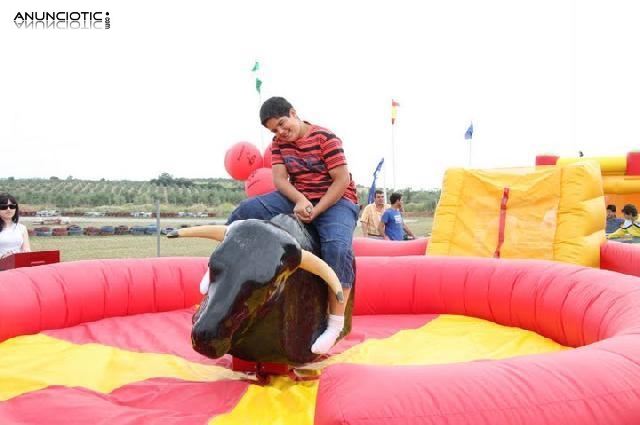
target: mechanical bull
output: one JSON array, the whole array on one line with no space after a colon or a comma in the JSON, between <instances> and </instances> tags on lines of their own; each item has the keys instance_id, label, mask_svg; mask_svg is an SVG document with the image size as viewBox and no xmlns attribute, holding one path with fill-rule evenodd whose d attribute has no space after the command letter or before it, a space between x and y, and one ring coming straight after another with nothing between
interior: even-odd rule
<instances>
[{"instance_id":1,"label":"mechanical bull","mask_svg":"<svg viewBox=\"0 0 640 425\"><path fill-rule=\"evenodd\" d=\"M347 302L344 327L340 339L350 332L354 290L348 300L343 300L342 287L334 271L318 257L319 243L317 234L290 215L279 215L267 221L252 219L237 221L228 226L201 226L181 229L171 232L168 237L197 236L221 241L210 257L209 264L210 283L208 291L193 318L192 343L196 351L210 358L218 358L227 353L244 360L263 363L269 362L296 365L315 361L319 356L310 351L310 347L327 326L328 296L336 296L340 302Z\"/></svg>"}]
</instances>

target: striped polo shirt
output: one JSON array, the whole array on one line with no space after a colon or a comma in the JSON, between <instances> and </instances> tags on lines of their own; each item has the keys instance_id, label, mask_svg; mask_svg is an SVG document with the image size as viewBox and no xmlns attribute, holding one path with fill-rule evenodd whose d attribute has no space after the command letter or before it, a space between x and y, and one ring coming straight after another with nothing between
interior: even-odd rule
<instances>
[{"instance_id":1,"label":"striped polo shirt","mask_svg":"<svg viewBox=\"0 0 640 425\"><path fill-rule=\"evenodd\" d=\"M312 202L318 201L326 192L332 182L329 170L347 164L343 149L341 140L329 130L311 123L310 129L304 137L293 142L282 141L274 137L271 145L272 159L272 165L284 164L288 172L290 181L296 189ZM355 185L352 178L342 197L357 204L358 202Z\"/></svg>"}]
</instances>

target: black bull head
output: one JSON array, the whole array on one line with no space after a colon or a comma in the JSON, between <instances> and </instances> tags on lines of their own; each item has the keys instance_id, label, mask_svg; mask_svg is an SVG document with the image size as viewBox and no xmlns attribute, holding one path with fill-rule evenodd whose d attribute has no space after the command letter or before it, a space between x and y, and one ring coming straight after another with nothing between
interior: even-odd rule
<instances>
[{"instance_id":1,"label":"black bull head","mask_svg":"<svg viewBox=\"0 0 640 425\"><path fill-rule=\"evenodd\" d=\"M279 215L268 221L251 219L234 222L228 226L202 226L180 229L171 233L168 237L199 236L221 241L210 257L209 263L210 283L208 291L193 319L192 344L196 351L210 358L218 358L227 353L242 359L257 362L274 362L295 365L315 361L319 356L310 351L311 345L326 327L329 290L340 300L343 296L340 282L332 269L317 256L318 238L298 220L288 215ZM354 290L351 292L345 314L345 326L340 338L350 332Z\"/></svg>"}]
</instances>

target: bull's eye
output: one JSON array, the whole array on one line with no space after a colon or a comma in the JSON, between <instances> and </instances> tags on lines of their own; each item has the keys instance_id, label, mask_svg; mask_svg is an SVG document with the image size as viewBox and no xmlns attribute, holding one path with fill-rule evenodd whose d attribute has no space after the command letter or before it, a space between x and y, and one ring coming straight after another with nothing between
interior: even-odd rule
<instances>
[{"instance_id":1,"label":"bull's eye","mask_svg":"<svg viewBox=\"0 0 640 425\"><path fill-rule=\"evenodd\" d=\"M295 244L286 244L284 247L284 252L280 260L280 266L281 270L286 270L290 272L297 268L299 266L301 258L301 254L300 247Z\"/></svg>"}]
</instances>

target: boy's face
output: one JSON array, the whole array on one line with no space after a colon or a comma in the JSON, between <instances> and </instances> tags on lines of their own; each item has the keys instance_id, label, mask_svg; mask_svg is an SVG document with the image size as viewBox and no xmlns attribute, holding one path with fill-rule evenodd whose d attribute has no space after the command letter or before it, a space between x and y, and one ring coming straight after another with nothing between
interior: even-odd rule
<instances>
[{"instance_id":1,"label":"boy's face","mask_svg":"<svg viewBox=\"0 0 640 425\"><path fill-rule=\"evenodd\" d=\"M615 218L616 214L614 211L607 209L607 218Z\"/></svg>"},{"instance_id":2,"label":"boy's face","mask_svg":"<svg viewBox=\"0 0 640 425\"><path fill-rule=\"evenodd\" d=\"M266 121L264 126L277 136L277 138L283 141L294 142L304 135L303 132L302 121L298 119L295 110L292 108L287 116L275 118L271 118Z\"/></svg>"}]
</instances>

